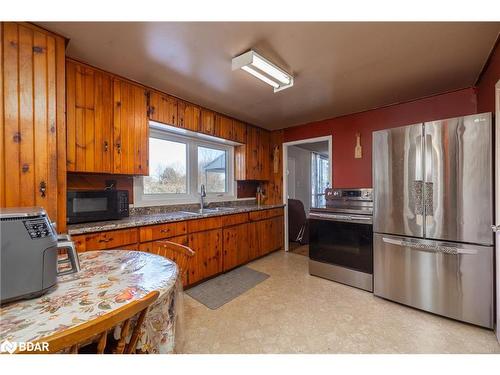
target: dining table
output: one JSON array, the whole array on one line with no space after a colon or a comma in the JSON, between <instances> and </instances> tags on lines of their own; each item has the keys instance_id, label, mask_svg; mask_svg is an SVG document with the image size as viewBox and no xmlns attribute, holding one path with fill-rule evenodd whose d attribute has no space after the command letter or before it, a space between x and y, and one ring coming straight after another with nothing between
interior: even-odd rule
<instances>
[{"instance_id":1,"label":"dining table","mask_svg":"<svg viewBox=\"0 0 500 375\"><path fill-rule=\"evenodd\" d=\"M142 298L152 291L159 291L159 297L150 307L143 323L136 349L148 353L173 353L180 346L182 305L182 283L177 265L173 261L161 256L145 252L125 250L104 250L79 253L80 272L58 277L56 286L40 297L10 303L0 308L0 342L7 340L12 343L41 341L45 338L62 331L76 327Z\"/></svg>"}]
</instances>

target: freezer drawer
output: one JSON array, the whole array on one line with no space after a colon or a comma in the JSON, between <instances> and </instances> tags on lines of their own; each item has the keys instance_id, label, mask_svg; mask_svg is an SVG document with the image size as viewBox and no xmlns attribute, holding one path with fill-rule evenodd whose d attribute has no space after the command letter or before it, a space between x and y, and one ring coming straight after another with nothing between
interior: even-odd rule
<instances>
[{"instance_id":1,"label":"freezer drawer","mask_svg":"<svg viewBox=\"0 0 500 375\"><path fill-rule=\"evenodd\" d=\"M484 327L493 328L494 313L493 300L493 247L461 244L448 242L424 240L375 233L374 238L374 294L381 297L427 311Z\"/></svg>"}]
</instances>

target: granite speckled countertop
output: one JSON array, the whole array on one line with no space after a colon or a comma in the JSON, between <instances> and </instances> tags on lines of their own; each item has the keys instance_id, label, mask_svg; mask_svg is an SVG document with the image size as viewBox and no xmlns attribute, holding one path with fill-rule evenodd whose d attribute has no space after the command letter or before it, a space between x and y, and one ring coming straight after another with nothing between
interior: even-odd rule
<instances>
[{"instance_id":1,"label":"granite speckled countertop","mask_svg":"<svg viewBox=\"0 0 500 375\"><path fill-rule=\"evenodd\" d=\"M218 216L262 210L284 207L283 203L274 205L242 205L231 207L217 207L205 209L203 213L196 212L195 210L190 209L165 212L154 212L146 214L133 214L129 217L118 220L96 222L68 225L68 234L74 235L113 230L158 224Z\"/></svg>"}]
</instances>

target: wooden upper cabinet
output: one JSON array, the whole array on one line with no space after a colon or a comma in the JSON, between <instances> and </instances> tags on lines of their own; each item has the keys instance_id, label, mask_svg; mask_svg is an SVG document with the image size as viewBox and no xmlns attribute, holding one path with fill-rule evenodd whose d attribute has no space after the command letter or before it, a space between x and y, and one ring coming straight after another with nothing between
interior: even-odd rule
<instances>
[{"instance_id":1,"label":"wooden upper cabinet","mask_svg":"<svg viewBox=\"0 0 500 375\"><path fill-rule=\"evenodd\" d=\"M149 118L154 121L170 125L177 126L178 124L178 100L174 97L154 91L150 92L150 107Z\"/></svg>"},{"instance_id":2,"label":"wooden upper cabinet","mask_svg":"<svg viewBox=\"0 0 500 375\"><path fill-rule=\"evenodd\" d=\"M269 180L270 174L271 159L270 140L270 132L264 129L252 126L247 126L246 144L235 148L236 180L260 180L262 181Z\"/></svg>"},{"instance_id":3,"label":"wooden upper cabinet","mask_svg":"<svg viewBox=\"0 0 500 375\"><path fill-rule=\"evenodd\" d=\"M113 79L111 75L71 60L66 60L66 76L67 88L66 92L67 122L67 170L73 172L92 172L113 173Z\"/></svg>"},{"instance_id":4,"label":"wooden upper cabinet","mask_svg":"<svg viewBox=\"0 0 500 375\"><path fill-rule=\"evenodd\" d=\"M57 232L65 232L66 194L65 115L65 57L65 42L63 38L27 23L3 22L0 26L1 53L0 87L2 99L0 109L0 155L1 159L0 176L0 207L41 206L47 211L51 221L57 221Z\"/></svg>"},{"instance_id":5,"label":"wooden upper cabinet","mask_svg":"<svg viewBox=\"0 0 500 375\"><path fill-rule=\"evenodd\" d=\"M216 114L212 111L205 109L201 109L200 129L200 133L201 132L205 134L214 135L215 133L215 118Z\"/></svg>"},{"instance_id":6,"label":"wooden upper cabinet","mask_svg":"<svg viewBox=\"0 0 500 375\"><path fill-rule=\"evenodd\" d=\"M232 140L233 138L233 120L230 118L220 114L216 114L215 121L215 136L218 137L225 139Z\"/></svg>"},{"instance_id":7,"label":"wooden upper cabinet","mask_svg":"<svg viewBox=\"0 0 500 375\"><path fill-rule=\"evenodd\" d=\"M178 100L178 127L182 128L196 132L200 132L200 108L197 106L187 102Z\"/></svg>"},{"instance_id":8,"label":"wooden upper cabinet","mask_svg":"<svg viewBox=\"0 0 500 375\"><path fill-rule=\"evenodd\" d=\"M233 136L232 140L233 140L240 143L246 143L247 132L247 128L246 124L236 120L233 120L233 129L232 136Z\"/></svg>"},{"instance_id":9,"label":"wooden upper cabinet","mask_svg":"<svg viewBox=\"0 0 500 375\"><path fill-rule=\"evenodd\" d=\"M120 174L147 175L148 169L149 129L147 115L147 93L143 87L114 77L113 84L114 106L113 114L114 118L114 126L113 130L114 142L114 173Z\"/></svg>"},{"instance_id":10,"label":"wooden upper cabinet","mask_svg":"<svg viewBox=\"0 0 500 375\"><path fill-rule=\"evenodd\" d=\"M73 172L130 174L131 175L148 175L148 141L147 93L143 87L118 78L110 74L78 62L68 59L66 63L67 93L66 97L67 105L67 135L66 139L67 159L67 170Z\"/></svg>"}]
</instances>

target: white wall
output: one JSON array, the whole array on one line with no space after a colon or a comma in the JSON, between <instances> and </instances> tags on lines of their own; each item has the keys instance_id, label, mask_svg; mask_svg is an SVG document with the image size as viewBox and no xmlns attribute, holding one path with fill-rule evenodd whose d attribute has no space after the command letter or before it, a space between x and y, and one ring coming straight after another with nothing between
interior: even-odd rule
<instances>
[{"instance_id":1,"label":"white wall","mask_svg":"<svg viewBox=\"0 0 500 375\"><path fill-rule=\"evenodd\" d=\"M288 146L288 159L292 159L295 160L295 176L289 176L288 181L289 183L295 180L295 187L288 187L289 198L301 200L304 205L307 214L309 210L311 202L311 184L310 180L311 172L311 152L295 146ZM289 172L293 174L293 171Z\"/></svg>"}]
</instances>

